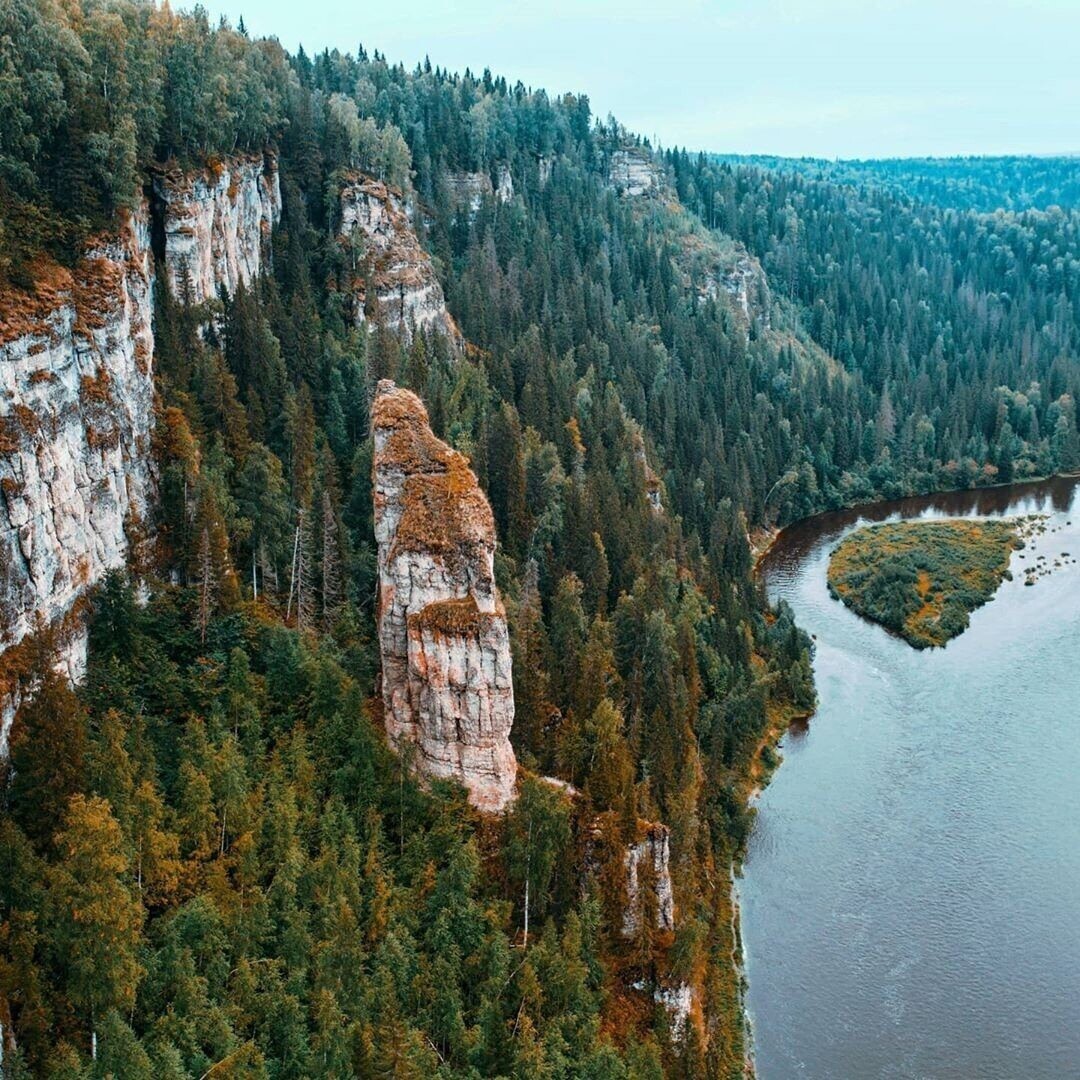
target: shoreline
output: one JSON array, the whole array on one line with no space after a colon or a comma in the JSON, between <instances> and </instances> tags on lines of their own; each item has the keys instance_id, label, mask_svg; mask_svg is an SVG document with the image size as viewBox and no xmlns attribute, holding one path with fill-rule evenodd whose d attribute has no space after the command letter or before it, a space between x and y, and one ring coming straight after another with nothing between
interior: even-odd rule
<instances>
[{"instance_id":1,"label":"shoreline","mask_svg":"<svg viewBox=\"0 0 1080 1080\"><path fill-rule=\"evenodd\" d=\"M1059 472L1007 482L963 488L958 487L938 489L929 492L908 494L894 498L878 498L818 511L805 517L794 519L781 526L774 525L770 526L758 525L748 531L747 538L752 562L751 575L755 578L759 577L762 565L783 535L793 529L804 526L816 519L835 514L857 514L862 517L863 512L886 505L896 505L918 499L933 499L987 492L1000 492L1015 488L1043 484L1057 480L1080 480L1080 470L1068 472Z\"/></svg>"},{"instance_id":2,"label":"shoreline","mask_svg":"<svg viewBox=\"0 0 1080 1080\"><path fill-rule=\"evenodd\" d=\"M823 511L789 522L782 526L758 526L748 532L747 537L752 561L751 576L763 586L762 569L767 558L787 531L828 515L848 513L862 517L864 512L890 504L899 504L912 499L932 499L956 495L1005 490L1046 483L1056 480L1080 480L1080 471L1057 473L1005 483L966 488L950 488L893 499L878 499ZM738 883L742 877L745 850L733 857L730 868L730 903L732 907L732 929L734 941L732 959L743 1029L745 1057L744 1080L756 1080L754 1025L747 1006L749 983L746 960L746 945L743 937ZM764 767L762 756L767 746L775 753L779 742L792 723L811 720L818 710L793 711L787 718L771 717L752 758L744 780L744 807L756 811L753 805L783 763L783 757L779 755L772 767Z\"/></svg>"}]
</instances>

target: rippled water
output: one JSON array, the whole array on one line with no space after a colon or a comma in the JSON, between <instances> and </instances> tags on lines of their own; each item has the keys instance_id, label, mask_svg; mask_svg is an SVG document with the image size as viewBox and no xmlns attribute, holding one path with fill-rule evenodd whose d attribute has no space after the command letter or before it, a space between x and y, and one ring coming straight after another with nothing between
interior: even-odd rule
<instances>
[{"instance_id":1,"label":"rippled water","mask_svg":"<svg viewBox=\"0 0 1080 1080\"><path fill-rule=\"evenodd\" d=\"M782 742L783 764L762 796L739 891L758 1075L764 1080L788 1078L933 1077L996 1080L1080 1077L1080 565L1070 563L1029 588L1018 571L1040 554L1080 553L1080 486L1070 479L1038 485L913 500L818 518L785 533L762 567L770 596L790 602L802 627L815 636L819 710L807 726L787 732ZM1015 578L971 618L971 627L942 650L918 651L829 598L826 585L827 554L860 519L1049 512L1051 530L1012 563Z\"/></svg>"}]
</instances>

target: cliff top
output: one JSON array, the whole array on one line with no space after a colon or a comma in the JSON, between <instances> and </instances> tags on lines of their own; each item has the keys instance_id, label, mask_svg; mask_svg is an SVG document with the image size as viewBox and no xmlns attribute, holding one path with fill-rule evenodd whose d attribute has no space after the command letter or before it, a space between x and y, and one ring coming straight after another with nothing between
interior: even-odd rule
<instances>
[{"instance_id":1,"label":"cliff top","mask_svg":"<svg viewBox=\"0 0 1080 1080\"><path fill-rule=\"evenodd\" d=\"M73 267L66 267L47 254L40 253L29 267L34 287L26 289L9 282L0 282L0 347L27 336L41 337L54 334L57 328L49 323L63 307L70 305L74 309L77 330L99 329L122 305L122 284L125 273L138 273L145 278L145 270L139 263L139 244L130 214L126 214L114 232L96 234L88 238L81 256Z\"/></svg>"},{"instance_id":2,"label":"cliff top","mask_svg":"<svg viewBox=\"0 0 1080 1080\"><path fill-rule=\"evenodd\" d=\"M403 473L402 499L403 511L394 542L395 550L427 551L433 554L446 555L478 546L493 549L495 545L495 527L490 507L466 458L432 434L426 409L418 397L409 390L399 388L390 380L381 380L378 386L372 413L372 426L377 438L373 466L377 476L380 472Z\"/></svg>"}]
</instances>

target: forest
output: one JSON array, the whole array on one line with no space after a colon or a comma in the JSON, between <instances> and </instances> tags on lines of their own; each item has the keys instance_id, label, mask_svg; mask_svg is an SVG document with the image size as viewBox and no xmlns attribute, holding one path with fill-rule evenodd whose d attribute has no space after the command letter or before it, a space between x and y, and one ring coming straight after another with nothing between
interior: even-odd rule
<instances>
[{"instance_id":1,"label":"forest","mask_svg":"<svg viewBox=\"0 0 1080 1080\"><path fill-rule=\"evenodd\" d=\"M753 575L748 531L861 500L1047 474L1080 466L1076 423L1080 217L1064 208L989 212L900 188L649 147L575 93L555 96L492 75L389 64L378 52L287 54L276 41L138 0L8 0L0 10L0 304L10 311L140 198L148 170L168 164L199 170L240 151L276 153L284 202L270 270L250 287L192 306L158 285L154 325L156 514L129 562L91 595L89 673L76 690L50 671L51 634L42 629L20 677L35 688L14 717L0 823L0 1038L4 1077L429 1076L585 1077L743 1076L747 1051L730 883L750 827L747 775L786 717L813 709L810 643L784 607L770 609ZM436 433L468 456L491 502L500 541L495 569L508 611L514 658L514 750L529 774L505 819L481 820L450 785L419 786L386 744L379 721L369 414L374 384L388 376L422 396ZM404 190L465 342L462 355L442 336L371 331L348 318L350 254L336 238L342 186L357 169ZM670 825L678 928L666 939L645 921L625 940L617 875L583 875L590 829L625 839L642 819ZM763 272L747 314L701 284L710 260L725 260L736 244ZM652 162L663 197L634 200L609 183L612 155L628 149ZM453 197L451 178L507 166L515 182L510 200L485 195L474 213ZM679 1038L654 992L676 981L695 986L700 1010ZM557 776L583 793L571 803L532 776ZM310 556L298 581L292 551L299 542Z\"/></svg>"}]
</instances>

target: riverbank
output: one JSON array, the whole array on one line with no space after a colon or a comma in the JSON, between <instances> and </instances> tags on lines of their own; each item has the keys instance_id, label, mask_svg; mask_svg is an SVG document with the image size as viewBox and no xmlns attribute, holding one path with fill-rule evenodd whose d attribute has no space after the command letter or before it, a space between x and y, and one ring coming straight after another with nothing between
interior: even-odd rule
<instances>
[{"instance_id":1,"label":"riverbank","mask_svg":"<svg viewBox=\"0 0 1080 1080\"><path fill-rule=\"evenodd\" d=\"M850 518L852 524L861 517L874 521L884 520L895 512L903 516L905 508L924 503L943 500L975 498L993 503L1000 502L1002 493L1021 495L1026 491L1056 484L1068 486L1080 479L1080 471L1053 474L1005 483L982 485L971 488L946 488L927 493L907 495L892 499L884 498L850 504L830 510L823 510L803 518L799 518L780 526L756 526L747 533L753 575L758 576L762 567L782 537L811 523L825 520ZM878 513L882 509L887 509L887 514ZM986 513L994 513L991 507Z\"/></svg>"},{"instance_id":2,"label":"riverbank","mask_svg":"<svg viewBox=\"0 0 1080 1080\"><path fill-rule=\"evenodd\" d=\"M946 1061L952 1075L1053 1077L1066 1074L1080 1044L1067 988L1080 946L1062 901L1080 881L1080 858L1070 843L1080 817L1074 778L1080 748L1068 705L1077 693L1073 669L1060 663L1078 633L1080 570L1064 553L1080 550L1080 492L1075 476L875 503L817 516L786 528L757 565L771 602L790 604L799 626L816 637L815 678L820 703L808 733L785 740L783 765L758 792L747 782L757 813L737 889L754 1057L760 1077L936 1074ZM1054 571L1052 588L1030 590L1013 580L948 649L919 654L853 614L827 594L828 556L852 525L874 520L1016 515L1048 513L1052 521L1037 545ZM1033 805L1025 801L1023 775L1032 771L1049 774L1046 796ZM1035 561L1030 547L1012 572ZM1022 908L1033 915L1018 922L1008 914Z\"/></svg>"}]
</instances>

